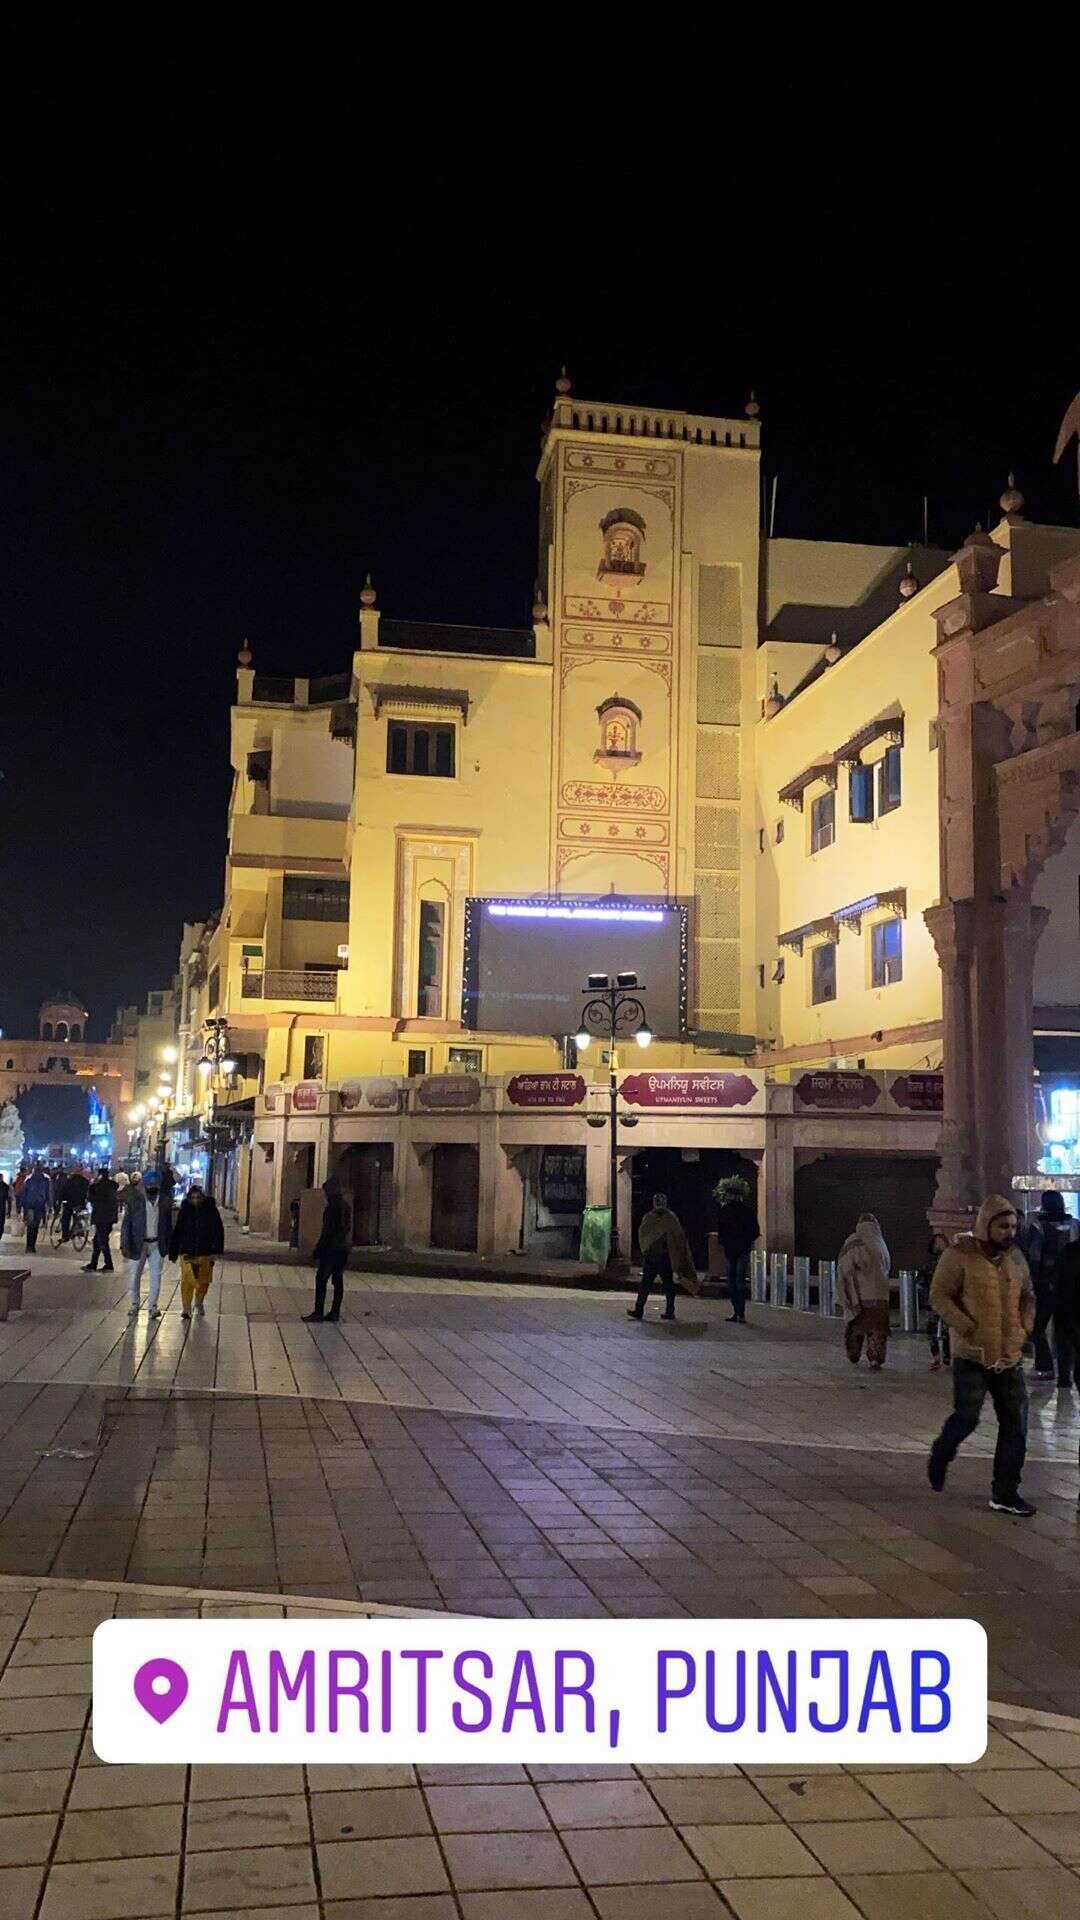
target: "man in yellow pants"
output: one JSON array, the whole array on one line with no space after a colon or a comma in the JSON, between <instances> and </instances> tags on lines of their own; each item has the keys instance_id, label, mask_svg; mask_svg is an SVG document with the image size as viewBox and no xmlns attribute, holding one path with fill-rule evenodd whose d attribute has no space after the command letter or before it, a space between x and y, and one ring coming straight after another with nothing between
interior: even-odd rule
<instances>
[{"instance_id":1,"label":"man in yellow pants","mask_svg":"<svg viewBox=\"0 0 1080 1920\"><path fill-rule=\"evenodd\" d=\"M193 1303L196 1315L201 1318L205 1314L204 1300L212 1280L215 1258L224 1251L224 1227L218 1207L212 1197L207 1196L199 1185L193 1184L176 1214L169 1249L170 1259L181 1262L181 1288L182 1318L191 1320Z\"/></svg>"}]
</instances>

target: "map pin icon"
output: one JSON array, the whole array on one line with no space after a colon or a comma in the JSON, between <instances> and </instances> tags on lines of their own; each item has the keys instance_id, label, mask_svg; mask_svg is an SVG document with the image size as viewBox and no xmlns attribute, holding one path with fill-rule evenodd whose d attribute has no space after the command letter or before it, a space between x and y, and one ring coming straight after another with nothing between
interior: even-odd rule
<instances>
[{"instance_id":1,"label":"map pin icon","mask_svg":"<svg viewBox=\"0 0 1080 1920\"><path fill-rule=\"evenodd\" d=\"M182 1705L188 1693L188 1680L185 1670L176 1662L167 1658L159 1658L144 1663L134 1676L133 1687L136 1698L141 1707L160 1724L164 1724Z\"/></svg>"}]
</instances>

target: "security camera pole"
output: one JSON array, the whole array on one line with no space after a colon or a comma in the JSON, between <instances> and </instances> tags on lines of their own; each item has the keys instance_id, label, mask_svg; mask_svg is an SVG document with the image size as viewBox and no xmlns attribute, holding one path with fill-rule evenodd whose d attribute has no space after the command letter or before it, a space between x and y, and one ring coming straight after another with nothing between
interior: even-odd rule
<instances>
[{"instance_id":1,"label":"security camera pole","mask_svg":"<svg viewBox=\"0 0 1080 1920\"><path fill-rule=\"evenodd\" d=\"M632 1037L640 1047L649 1046L653 1036L647 1022L637 974L617 973L613 980L608 974L590 974L583 992L586 996L576 1043L580 1052L594 1039L607 1040L609 1047L609 1186L610 1230L609 1253L604 1271L609 1279L625 1278L630 1269L630 1261L622 1256L618 1224L618 1172L617 1039Z\"/></svg>"}]
</instances>

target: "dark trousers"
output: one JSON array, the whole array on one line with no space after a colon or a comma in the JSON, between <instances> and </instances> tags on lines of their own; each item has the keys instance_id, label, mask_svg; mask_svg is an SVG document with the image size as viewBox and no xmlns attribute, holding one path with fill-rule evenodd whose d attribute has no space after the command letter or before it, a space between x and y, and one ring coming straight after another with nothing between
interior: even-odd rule
<instances>
[{"instance_id":1,"label":"dark trousers","mask_svg":"<svg viewBox=\"0 0 1080 1920\"><path fill-rule=\"evenodd\" d=\"M1080 1385L1080 1353L1077 1348L1073 1330L1063 1316L1054 1313L1054 1340L1056 1355L1058 1385L1071 1386L1075 1381Z\"/></svg>"},{"instance_id":2,"label":"dark trousers","mask_svg":"<svg viewBox=\"0 0 1080 1920\"><path fill-rule=\"evenodd\" d=\"M669 1254L662 1242L659 1247L655 1247L644 1254L642 1261L642 1275L636 1298L634 1311L639 1317L643 1315L645 1306L654 1281L659 1281L663 1288L665 1299L665 1311L668 1317L674 1317L675 1303L675 1284Z\"/></svg>"},{"instance_id":3,"label":"dark trousers","mask_svg":"<svg viewBox=\"0 0 1080 1920\"><path fill-rule=\"evenodd\" d=\"M111 1225L107 1224L99 1224L95 1222L92 1255L89 1265L92 1270L96 1270L100 1253L104 1271L114 1271L111 1257L110 1240Z\"/></svg>"},{"instance_id":4,"label":"dark trousers","mask_svg":"<svg viewBox=\"0 0 1080 1920\"><path fill-rule=\"evenodd\" d=\"M1053 1312L1053 1293L1049 1287L1039 1287L1036 1291L1036 1316L1032 1335L1035 1350L1034 1359L1036 1372L1052 1373L1055 1363L1048 1333L1048 1328Z\"/></svg>"},{"instance_id":5,"label":"dark trousers","mask_svg":"<svg viewBox=\"0 0 1080 1920\"><path fill-rule=\"evenodd\" d=\"M750 1253L747 1251L728 1260L728 1286L733 1316L738 1321L744 1320L748 1289Z\"/></svg>"},{"instance_id":6,"label":"dark trousers","mask_svg":"<svg viewBox=\"0 0 1080 1920\"><path fill-rule=\"evenodd\" d=\"M42 1224L44 1216L44 1209L40 1207L28 1207L24 1209L26 1221L26 1249L29 1254L36 1251L38 1233Z\"/></svg>"},{"instance_id":7,"label":"dark trousers","mask_svg":"<svg viewBox=\"0 0 1080 1920\"><path fill-rule=\"evenodd\" d=\"M1017 1496L1026 1453L1028 1402L1022 1365L996 1372L967 1359L956 1359L953 1364L954 1407L932 1448L932 1456L944 1466L953 1459L961 1443L977 1428L986 1394L991 1396L998 1423L998 1436L993 1465L992 1492L996 1499L1011 1499Z\"/></svg>"},{"instance_id":8,"label":"dark trousers","mask_svg":"<svg viewBox=\"0 0 1080 1920\"><path fill-rule=\"evenodd\" d=\"M346 1258L344 1253L321 1256L316 1270L315 1281L315 1312L321 1315L324 1311L328 1281L333 1283L331 1314L336 1318L339 1314L343 1297L343 1276Z\"/></svg>"}]
</instances>

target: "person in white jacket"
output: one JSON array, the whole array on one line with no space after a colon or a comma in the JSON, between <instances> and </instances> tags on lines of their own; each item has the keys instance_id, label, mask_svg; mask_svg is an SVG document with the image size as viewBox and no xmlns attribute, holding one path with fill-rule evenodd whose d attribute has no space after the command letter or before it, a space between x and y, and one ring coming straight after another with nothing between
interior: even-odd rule
<instances>
[{"instance_id":1,"label":"person in white jacket","mask_svg":"<svg viewBox=\"0 0 1080 1920\"><path fill-rule=\"evenodd\" d=\"M865 1340L869 1365L874 1370L880 1369L885 1359L889 1329L890 1281L891 1262L877 1217L864 1213L841 1249L838 1264L839 1289L847 1320L844 1333L845 1349L852 1364L858 1365Z\"/></svg>"}]
</instances>

